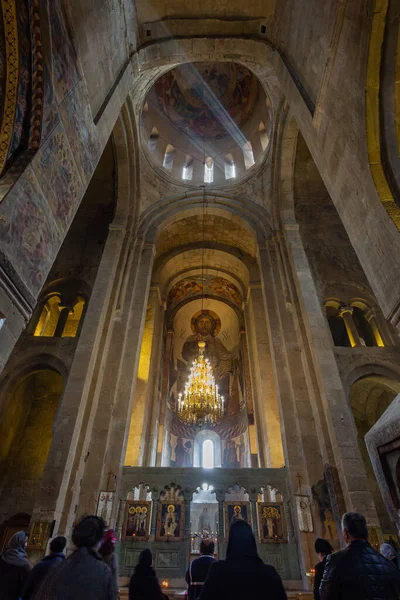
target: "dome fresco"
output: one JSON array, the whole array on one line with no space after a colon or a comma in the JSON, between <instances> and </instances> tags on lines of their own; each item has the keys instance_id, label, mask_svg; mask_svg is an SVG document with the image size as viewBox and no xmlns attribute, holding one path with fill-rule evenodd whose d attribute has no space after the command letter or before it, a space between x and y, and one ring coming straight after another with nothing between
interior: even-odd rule
<instances>
[{"instance_id":1,"label":"dome fresco","mask_svg":"<svg viewBox=\"0 0 400 600\"><path fill-rule=\"evenodd\" d=\"M143 108L141 122L141 136L145 152L152 163L174 178L189 184L218 184L229 185L244 175L254 166L260 163L269 146L271 121L270 103L265 92L256 76L244 66L233 62L197 63L186 63L170 70L158 79L148 93Z\"/></svg>"},{"instance_id":2,"label":"dome fresco","mask_svg":"<svg viewBox=\"0 0 400 600\"><path fill-rule=\"evenodd\" d=\"M232 129L242 126L253 112L259 96L260 84L254 75L246 68L236 63L188 63L170 71L158 79L155 85L159 108L180 131L188 135L220 140L233 134Z\"/></svg>"}]
</instances>

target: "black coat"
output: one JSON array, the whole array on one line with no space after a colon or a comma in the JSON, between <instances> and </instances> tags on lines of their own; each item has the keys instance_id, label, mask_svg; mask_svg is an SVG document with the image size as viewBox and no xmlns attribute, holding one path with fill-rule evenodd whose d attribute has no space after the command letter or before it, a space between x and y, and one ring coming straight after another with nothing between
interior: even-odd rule
<instances>
[{"instance_id":1,"label":"black coat","mask_svg":"<svg viewBox=\"0 0 400 600\"><path fill-rule=\"evenodd\" d=\"M320 600L320 595L319 591L320 585L322 581L325 567L327 558L327 555L324 559L315 566L314 590L314 600Z\"/></svg>"},{"instance_id":2,"label":"black coat","mask_svg":"<svg viewBox=\"0 0 400 600\"><path fill-rule=\"evenodd\" d=\"M253 600L286 600L287 598L281 579L277 572L272 566L264 564L260 558L242 558L240 559L231 559L217 562L211 566L199 600L241 600L246 599Z\"/></svg>"},{"instance_id":3,"label":"black coat","mask_svg":"<svg viewBox=\"0 0 400 600\"><path fill-rule=\"evenodd\" d=\"M30 600L37 591L47 575L49 573L50 569L55 567L65 559L65 555L62 553L51 553L34 566L25 583L21 596L23 600Z\"/></svg>"},{"instance_id":4,"label":"black coat","mask_svg":"<svg viewBox=\"0 0 400 600\"><path fill-rule=\"evenodd\" d=\"M189 585L188 592L188 596L189 600L197 600L201 593L202 587L207 577L210 568L216 561L212 555L204 555L194 560L193 560L186 574L186 581Z\"/></svg>"},{"instance_id":5,"label":"black coat","mask_svg":"<svg viewBox=\"0 0 400 600\"><path fill-rule=\"evenodd\" d=\"M158 579L153 568L148 567L146 568L136 568L135 571L131 577L129 585L129 600L162 600L164 596L161 589Z\"/></svg>"},{"instance_id":6,"label":"black coat","mask_svg":"<svg viewBox=\"0 0 400 600\"><path fill-rule=\"evenodd\" d=\"M0 557L0 596L1 600L19 600L22 590L29 575L31 568L28 564L21 566L12 565L6 562Z\"/></svg>"},{"instance_id":7,"label":"black coat","mask_svg":"<svg viewBox=\"0 0 400 600\"><path fill-rule=\"evenodd\" d=\"M361 540L355 540L344 550L335 553L328 556L320 589L321 600L398 600L400 596L400 572L384 557L373 549L367 541Z\"/></svg>"}]
</instances>

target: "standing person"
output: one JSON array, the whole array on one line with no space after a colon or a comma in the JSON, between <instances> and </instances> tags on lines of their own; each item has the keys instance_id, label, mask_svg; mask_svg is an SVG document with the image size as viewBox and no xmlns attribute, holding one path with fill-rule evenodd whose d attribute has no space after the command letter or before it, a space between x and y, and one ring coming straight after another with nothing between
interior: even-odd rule
<instances>
[{"instance_id":1,"label":"standing person","mask_svg":"<svg viewBox=\"0 0 400 600\"><path fill-rule=\"evenodd\" d=\"M189 600L197 600L202 590L202 587L207 577L211 565L216 562L214 555L215 544L211 538L209 539L202 539L200 546L200 557L192 561L186 574L186 581L188 584L188 596Z\"/></svg>"},{"instance_id":2,"label":"standing person","mask_svg":"<svg viewBox=\"0 0 400 600\"><path fill-rule=\"evenodd\" d=\"M86 516L75 527L72 534L72 541L77 549L55 569L49 573L39 590L34 596L34 600L117 600L117 591L112 573L108 566L104 564L97 552L104 535L105 523L99 516Z\"/></svg>"},{"instance_id":3,"label":"standing person","mask_svg":"<svg viewBox=\"0 0 400 600\"><path fill-rule=\"evenodd\" d=\"M281 579L274 567L264 564L258 554L255 538L250 525L243 520L235 520L230 528L226 559L212 564L198 600L217 600L226 599L232 600L255 599L264 597L270 600L286 600L287 598Z\"/></svg>"},{"instance_id":4,"label":"standing person","mask_svg":"<svg viewBox=\"0 0 400 600\"><path fill-rule=\"evenodd\" d=\"M317 538L315 545L315 551L319 557L320 561L315 567L314 590L314 600L320 600L319 588L322 580L327 558L333 552L333 548L328 540L321 538Z\"/></svg>"},{"instance_id":5,"label":"standing person","mask_svg":"<svg viewBox=\"0 0 400 600\"><path fill-rule=\"evenodd\" d=\"M162 592L158 579L154 570L152 567L152 552L148 549L144 549L139 556L139 560L131 577L129 585L129 600L164 600L165 596Z\"/></svg>"},{"instance_id":6,"label":"standing person","mask_svg":"<svg viewBox=\"0 0 400 600\"><path fill-rule=\"evenodd\" d=\"M322 600L398 600L400 595L400 573L389 561L371 547L368 541L368 531L365 518L360 513L344 513L342 520L343 537L347 545L346 549L332 554L327 557L323 578L320 588L320 596Z\"/></svg>"},{"instance_id":7,"label":"standing person","mask_svg":"<svg viewBox=\"0 0 400 600\"><path fill-rule=\"evenodd\" d=\"M118 558L115 552L115 544L117 540L115 533L113 529L108 529L105 533L102 544L99 549L98 552L101 557L103 561L110 569L113 575L116 589L118 589L118 581L119 573Z\"/></svg>"},{"instance_id":8,"label":"standing person","mask_svg":"<svg viewBox=\"0 0 400 600\"><path fill-rule=\"evenodd\" d=\"M31 570L32 566L27 557L26 550L28 535L23 531L19 531L13 535L0 556L0 594L1 600L19 600L23 588Z\"/></svg>"},{"instance_id":9,"label":"standing person","mask_svg":"<svg viewBox=\"0 0 400 600\"><path fill-rule=\"evenodd\" d=\"M397 568L399 568L398 565L398 554L391 544L387 543L382 543L380 547L380 551L383 556L388 560Z\"/></svg>"},{"instance_id":10,"label":"standing person","mask_svg":"<svg viewBox=\"0 0 400 600\"><path fill-rule=\"evenodd\" d=\"M58 566L65 558L64 552L67 541L66 537L62 536L57 536L50 543L50 554L46 556L38 563L34 566L27 579L21 595L22 600L31 600L52 568Z\"/></svg>"}]
</instances>

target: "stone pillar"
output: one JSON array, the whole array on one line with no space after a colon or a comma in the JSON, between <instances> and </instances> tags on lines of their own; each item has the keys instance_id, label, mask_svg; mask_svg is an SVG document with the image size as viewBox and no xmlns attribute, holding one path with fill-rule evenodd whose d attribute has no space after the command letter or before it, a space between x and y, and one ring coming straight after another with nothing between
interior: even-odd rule
<instances>
[{"instance_id":1,"label":"stone pillar","mask_svg":"<svg viewBox=\"0 0 400 600\"><path fill-rule=\"evenodd\" d=\"M150 541L154 542L155 540L156 529L159 499L160 493L157 487L156 487L151 490L152 503L152 517L151 524Z\"/></svg>"},{"instance_id":2,"label":"stone pillar","mask_svg":"<svg viewBox=\"0 0 400 600\"><path fill-rule=\"evenodd\" d=\"M72 307L68 306L63 306L61 309L57 324L55 329L54 336L55 337L62 337L64 330L66 324L70 313L72 311Z\"/></svg>"},{"instance_id":3,"label":"stone pillar","mask_svg":"<svg viewBox=\"0 0 400 600\"><path fill-rule=\"evenodd\" d=\"M63 395L57 418L55 422L52 442L37 497L32 520L56 520L54 535L65 532L66 523L60 524L67 498L72 510L72 523L75 505L77 486L81 476L79 468L85 457L82 446L84 433L89 424L90 409L94 401L93 394L92 381L98 378L99 358L104 350L104 333L108 326L109 308L115 302L121 274L120 260L125 236L125 226L114 222L111 226L99 268L69 376ZM95 511L99 489L94 489L91 512Z\"/></svg>"},{"instance_id":4,"label":"stone pillar","mask_svg":"<svg viewBox=\"0 0 400 600\"><path fill-rule=\"evenodd\" d=\"M353 318L353 307L340 307L338 314L339 317L343 318L347 333L352 347L361 346L361 341L356 327Z\"/></svg>"},{"instance_id":5,"label":"stone pillar","mask_svg":"<svg viewBox=\"0 0 400 600\"><path fill-rule=\"evenodd\" d=\"M224 519L224 514L225 490L218 490L216 493L216 498L218 502L218 545L219 559L225 558L225 542Z\"/></svg>"},{"instance_id":6,"label":"stone pillar","mask_svg":"<svg viewBox=\"0 0 400 600\"><path fill-rule=\"evenodd\" d=\"M382 347L385 345L381 336L378 326L376 316L373 310L372 309L368 309L364 314L365 318L369 324L370 326L375 339L378 346Z\"/></svg>"},{"instance_id":7,"label":"stone pillar","mask_svg":"<svg viewBox=\"0 0 400 600\"><path fill-rule=\"evenodd\" d=\"M117 519L116 526L116 536L118 541L121 541L122 535L122 530L124 518L126 502L126 500L122 498L119 502Z\"/></svg>"},{"instance_id":8,"label":"stone pillar","mask_svg":"<svg viewBox=\"0 0 400 600\"><path fill-rule=\"evenodd\" d=\"M158 432L157 451L156 466L162 466L162 457L165 434L165 416L167 399L169 391L169 379L170 363L172 350L173 338L174 334L173 330L168 330L166 334L162 377L159 422ZM163 465L168 467L169 465Z\"/></svg>"}]
</instances>

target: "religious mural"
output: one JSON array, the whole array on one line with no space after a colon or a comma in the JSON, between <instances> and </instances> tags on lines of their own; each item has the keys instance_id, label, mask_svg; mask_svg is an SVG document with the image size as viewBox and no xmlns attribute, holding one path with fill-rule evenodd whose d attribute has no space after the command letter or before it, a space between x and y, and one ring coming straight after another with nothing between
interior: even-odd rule
<instances>
[{"instance_id":1,"label":"religious mural","mask_svg":"<svg viewBox=\"0 0 400 600\"><path fill-rule=\"evenodd\" d=\"M245 435L243 434L238 437L224 441L223 449L223 453L222 466L226 468L243 468L248 466L247 461L247 446L245 440Z\"/></svg>"},{"instance_id":2,"label":"religious mural","mask_svg":"<svg viewBox=\"0 0 400 600\"><path fill-rule=\"evenodd\" d=\"M250 503L246 501L227 501L224 503L225 517L225 536L227 541L229 534L229 529L233 521L238 520L243 520L251 524L250 507Z\"/></svg>"},{"instance_id":3,"label":"religious mural","mask_svg":"<svg viewBox=\"0 0 400 600\"><path fill-rule=\"evenodd\" d=\"M260 540L263 543L283 543L288 541L285 520L283 503L274 503L271 502L267 503L257 503L259 524Z\"/></svg>"},{"instance_id":4,"label":"religious mural","mask_svg":"<svg viewBox=\"0 0 400 600\"><path fill-rule=\"evenodd\" d=\"M192 277L183 279L173 286L168 295L168 306L173 308L183 301L186 301L201 294L208 295L215 295L226 299L239 307L242 305L242 295L239 289L233 283L222 277L206 276L203 278L199 276Z\"/></svg>"},{"instance_id":5,"label":"religious mural","mask_svg":"<svg viewBox=\"0 0 400 600\"><path fill-rule=\"evenodd\" d=\"M148 541L151 521L151 507L152 503L149 501L127 501L125 511L125 516L122 535L122 539L126 541Z\"/></svg>"}]
</instances>

